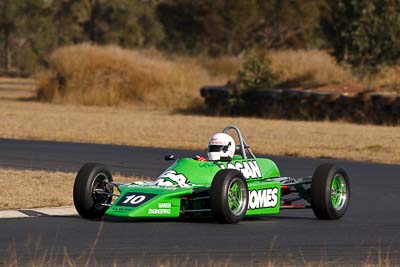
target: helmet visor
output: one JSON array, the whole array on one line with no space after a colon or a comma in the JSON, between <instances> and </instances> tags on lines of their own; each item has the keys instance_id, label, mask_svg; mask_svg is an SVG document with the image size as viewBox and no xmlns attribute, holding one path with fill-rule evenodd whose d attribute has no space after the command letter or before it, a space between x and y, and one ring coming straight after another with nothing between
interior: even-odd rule
<instances>
[{"instance_id":1,"label":"helmet visor","mask_svg":"<svg viewBox=\"0 0 400 267\"><path fill-rule=\"evenodd\" d=\"M208 148L208 152L214 152L227 151L229 146L230 145L225 146L221 145L209 145Z\"/></svg>"}]
</instances>

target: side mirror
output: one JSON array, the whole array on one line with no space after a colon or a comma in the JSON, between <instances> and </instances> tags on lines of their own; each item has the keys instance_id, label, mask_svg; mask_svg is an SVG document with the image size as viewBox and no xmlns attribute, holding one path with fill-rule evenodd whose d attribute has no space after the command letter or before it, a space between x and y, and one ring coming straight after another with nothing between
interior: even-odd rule
<instances>
[{"instance_id":1,"label":"side mirror","mask_svg":"<svg viewBox=\"0 0 400 267\"><path fill-rule=\"evenodd\" d=\"M175 158L175 156L171 154L167 155L165 155L164 159L167 160L174 160Z\"/></svg>"}]
</instances>

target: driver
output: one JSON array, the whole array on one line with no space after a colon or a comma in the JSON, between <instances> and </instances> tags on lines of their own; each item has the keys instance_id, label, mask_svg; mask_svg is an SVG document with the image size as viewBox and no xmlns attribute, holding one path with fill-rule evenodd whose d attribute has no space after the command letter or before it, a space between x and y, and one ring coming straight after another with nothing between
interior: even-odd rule
<instances>
[{"instance_id":1,"label":"driver","mask_svg":"<svg viewBox=\"0 0 400 267\"><path fill-rule=\"evenodd\" d=\"M231 160L233 157L235 153L235 143L233 139L230 135L223 133L215 133L210 139L208 143L208 160L214 161L223 160Z\"/></svg>"}]
</instances>

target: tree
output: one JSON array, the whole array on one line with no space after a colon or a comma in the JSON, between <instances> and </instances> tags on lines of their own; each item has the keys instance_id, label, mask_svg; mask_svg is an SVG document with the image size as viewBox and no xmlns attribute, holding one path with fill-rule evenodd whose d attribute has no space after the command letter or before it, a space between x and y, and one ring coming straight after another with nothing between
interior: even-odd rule
<instances>
[{"instance_id":1,"label":"tree","mask_svg":"<svg viewBox=\"0 0 400 267\"><path fill-rule=\"evenodd\" d=\"M322 25L327 38L333 50L332 54L336 57L338 61L345 62L351 65L359 74L363 75L376 73L381 65L388 65L398 63L400 56L400 1L396 0L333 0L329 2L330 16L326 17L322 20Z\"/></svg>"},{"instance_id":2,"label":"tree","mask_svg":"<svg viewBox=\"0 0 400 267\"><path fill-rule=\"evenodd\" d=\"M249 46L251 29L256 23L258 19L258 8L256 0L248 0L244 1L212 0L195 1L187 0L175 0L160 3L157 8L157 13L160 21L163 25L168 39L163 43L166 47L174 50L199 51L204 50L216 54L237 54Z\"/></svg>"},{"instance_id":3,"label":"tree","mask_svg":"<svg viewBox=\"0 0 400 267\"><path fill-rule=\"evenodd\" d=\"M164 37L162 27L155 17L155 7L159 1L146 1L138 0L134 1L126 0L115 0L113 1L109 1L103 5L99 16L100 28L99 26L98 42L103 43L116 43L124 47L143 47L155 45Z\"/></svg>"},{"instance_id":4,"label":"tree","mask_svg":"<svg viewBox=\"0 0 400 267\"><path fill-rule=\"evenodd\" d=\"M54 21L58 28L60 44L76 43L86 41L99 44L107 44L112 43L127 47L146 46L153 45L159 41L163 36L162 28L155 16L155 7L159 0L58 0L53 0L51 3L53 10L53 15Z\"/></svg>"},{"instance_id":5,"label":"tree","mask_svg":"<svg viewBox=\"0 0 400 267\"><path fill-rule=\"evenodd\" d=\"M11 54L11 49L14 35L15 35L18 27L18 23L17 19L20 15L19 10L18 1L8 0L0 1L0 23L1 39L0 39L2 43L1 48L1 65L2 69L6 70L10 69L12 63Z\"/></svg>"},{"instance_id":6,"label":"tree","mask_svg":"<svg viewBox=\"0 0 400 267\"><path fill-rule=\"evenodd\" d=\"M279 48L290 47L301 48L315 46L321 43L322 37L320 30L320 18L322 8L326 6L326 0L304 0L300 1L296 0L258 0L260 12L262 16L261 20L256 30L253 35L257 43L265 48Z\"/></svg>"},{"instance_id":7,"label":"tree","mask_svg":"<svg viewBox=\"0 0 400 267\"><path fill-rule=\"evenodd\" d=\"M247 49L259 46L266 48L299 47L307 47L318 43L319 32L320 10L327 0L245 0L204 0L200 1L182 0L170 0L162 2L158 5L157 11L160 21L164 26L167 36L166 42L163 43L167 48L187 50L205 50L212 54L238 54Z\"/></svg>"},{"instance_id":8,"label":"tree","mask_svg":"<svg viewBox=\"0 0 400 267\"><path fill-rule=\"evenodd\" d=\"M29 65L32 58L34 65L38 59L42 59L44 55L48 50L54 31L52 31L51 17L47 9L48 5L46 1L28 0L21 0L17 1L5 0L0 2L1 17L0 18L0 29L1 35L0 39L2 43L1 48L1 68L8 70L13 67L21 68L23 66Z\"/></svg>"},{"instance_id":9,"label":"tree","mask_svg":"<svg viewBox=\"0 0 400 267\"><path fill-rule=\"evenodd\" d=\"M49 6L51 14L50 15L52 18L52 23L56 30L56 40L57 46L67 45L84 41L85 37L83 33L82 28L80 24L82 8L83 7L79 6L80 0L51 0Z\"/></svg>"},{"instance_id":10,"label":"tree","mask_svg":"<svg viewBox=\"0 0 400 267\"><path fill-rule=\"evenodd\" d=\"M21 12L25 15L20 19L21 27L19 34L19 39L21 43L15 58L18 63L18 67L24 72L32 72L39 66L47 64L47 58L50 53L57 45L57 32L52 22L52 19L50 7L46 1L25 0L21 7Z\"/></svg>"},{"instance_id":11,"label":"tree","mask_svg":"<svg viewBox=\"0 0 400 267\"><path fill-rule=\"evenodd\" d=\"M157 16L164 28L167 37L162 44L163 48L175 51L193 51L199 49L199 45L205 33L204 26L200 18L205 16L207 14L207 10L202 5L202 1L173 0L162 2L157 6Z\"/></svg>"},{"instance_id":12,"label":"tree","mask_svg":"<svg viewBox=\"0 0 400 267\"><path fill-rule=\"evenodd\" d=\"M216 47L221 44L220 52L228 54L239 54L244 50L252 46L251 41L252 30L259 20L260 16L258 6L256 0L249 0L245 1L212 1L209 7L210 13L205 19L206 36L211 40L207 40L207 43L211 42ZM220 28L215 26L220 24Z\"/></svg>"}]
</instances>

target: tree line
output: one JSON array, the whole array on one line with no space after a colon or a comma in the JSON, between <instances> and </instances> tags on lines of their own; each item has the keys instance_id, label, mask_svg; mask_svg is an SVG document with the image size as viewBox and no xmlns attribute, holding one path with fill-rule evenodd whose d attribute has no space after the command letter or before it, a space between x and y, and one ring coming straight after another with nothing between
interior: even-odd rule
<instances>
[{"instance_id":1,"label":"tree line","mask_svg":"<svg viewBox=\"0 0 400 267\"><path fill-rule=\"evenodd\" d=\"M399 37L400 29L400 0L210 0L22 0L1 0L0 5L0 63L3 70L16 69L23 72L31 72L38 66L46 66L49 53L58 47L83 42L90 42L98 44L116 44L125 48L154 47L167 52L191 54L207 54L211 56L230 55L238 55L247 50L255 48L271 49L292 48L296 49L317 48L328 49L338 60L347 62L357 68L367 66L366 70L375 70L381 63L396 64L400 55Z\"/></svg>"}]
</instances>

